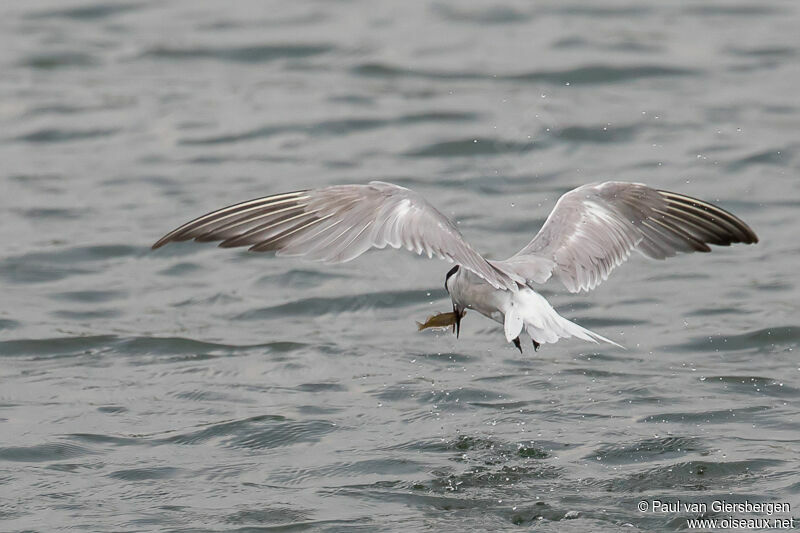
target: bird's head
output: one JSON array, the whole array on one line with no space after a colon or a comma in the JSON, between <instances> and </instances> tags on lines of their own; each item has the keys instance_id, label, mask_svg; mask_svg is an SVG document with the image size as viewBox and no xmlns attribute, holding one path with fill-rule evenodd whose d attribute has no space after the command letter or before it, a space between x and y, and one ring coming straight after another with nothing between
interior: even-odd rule
<instances>
[{"instance_id":1,"label":"bird's head","mask_svg":"<svg viewBox=\"0 0 800 533\"><path fill-rule=\"evenodd\" d=\"M445 289L451 297L453 305L453 312L455 315L455 322L453 325L453 331L456 335L458 337L460 333L460 326L461 320L466 313L466 308L460 306L453 297L451 289L456 280L455 274L458 272L460 267L457 265L448 271L445 282Z\"/></svg>"}]
</instances>

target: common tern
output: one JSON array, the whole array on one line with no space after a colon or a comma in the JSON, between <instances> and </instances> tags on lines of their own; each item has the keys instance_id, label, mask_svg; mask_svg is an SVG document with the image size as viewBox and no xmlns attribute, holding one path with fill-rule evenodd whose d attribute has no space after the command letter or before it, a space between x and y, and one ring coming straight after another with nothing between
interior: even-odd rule
<instances>
[{"instance_id":1,"label":"common tern","mask_svg":"<svg viewBox=\"0 0 800 533\"><path fill-rule=\"evenodd\" d=\"M710 252L709 244L758 243L756 233L740 219L715 205L685 195L651 188L643 184L611 181L584 185L563 194L539 231L527 245L507 260L486 260L463 237L454 223L413 190L379 180L364 184L339 185L273 195L242 202L209 213L178 227L153 244L153 250L173 241L220 241L223 248L247 246L255 252L275 251L277 255L294 256L326 263L345 263L373 248L401 248L456 263L446 274L445 287L451 299L453 330L459 336L461 320L470 309L502 324L507 342L512 342L522 352L520 336L524 328L537 350L540 344L557 342L561 338L575 337L588 341L618 344L559 315L535 288L554 276L572 293L593 290L635 251L654 259L664 259L682 252Z\"/></svg>"}]
</instances>

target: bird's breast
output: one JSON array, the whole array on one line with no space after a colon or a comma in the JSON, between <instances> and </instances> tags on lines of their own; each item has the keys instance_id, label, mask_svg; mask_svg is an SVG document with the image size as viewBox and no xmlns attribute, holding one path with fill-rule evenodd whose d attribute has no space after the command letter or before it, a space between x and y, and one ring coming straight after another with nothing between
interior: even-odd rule
<instances>
[{"instance_id":1,"label":"bird's breast","mask_svg":"<svg viewBox=\"0 0 800 533\"><path fill-rule=\"evenodd\" d=\"M459 271L450 291L451 298L460 307L476 311L493 320L503 323L504 317L504 311L510 303L511 292L494 288L481 278L468 272L465 276Z\"/></svg>"}]
</instances>

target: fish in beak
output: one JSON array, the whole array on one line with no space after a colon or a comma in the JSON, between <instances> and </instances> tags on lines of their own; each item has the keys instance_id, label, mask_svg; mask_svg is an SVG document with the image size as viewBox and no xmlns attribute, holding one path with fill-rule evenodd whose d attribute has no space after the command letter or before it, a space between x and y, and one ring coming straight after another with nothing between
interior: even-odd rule
<instances>
[{"instance_id":1,"label":"fish in beak","mask_svg":"<svg viewBox=\"0 0 800 533\"><path fill-rule=\"evenodd\" d=\"M429 316L425 323L417 322L417 326L419 331L427 329L446 329L451 326L453 326L455 332L456 317L456 313L452 312L444 312Z\"/></svg>"},{"instance_id":2,"label":"fish in beak","mask_svg":"<svg viewBox=\"0 0 800 533\"><path fill-rule=\"evenodd\" d=\"M445 312L436 314L428 317L428 318L424 323L418 322L416 323L419 331L427 329L445 329L452 326L454 332L457 336L460 332L460 321L466 313L466 309L459 309L454 305L454 312Z\"/></svg>"}]
</instances>

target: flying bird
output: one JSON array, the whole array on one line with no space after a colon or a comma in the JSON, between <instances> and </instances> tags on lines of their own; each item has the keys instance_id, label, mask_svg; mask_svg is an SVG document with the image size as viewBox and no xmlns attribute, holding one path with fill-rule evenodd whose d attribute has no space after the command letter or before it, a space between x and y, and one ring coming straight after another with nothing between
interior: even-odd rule
<instances>
[{"instance_id":1,"label":"flying bird","mask_svg":"<svg viewBox=\"0 0 800 533\"><path fill-rule=\"evenodd\" d=\"M555 343L562 338L576 337L587 341L616 343L559 315L536 288L554 276L572 293L593 290L635 251L654 259L664 259L681 253L710 251L709 244L727 246L733 243L755 243L759 240L751 228L736 216L712 204L685 195L651 188L643 184L611 181L584 185L563 194L539 231L525 247L505 260L484 259L464 238L454 223L413 190L385 182L373 181L367 184L339 185L273 195L242 202L208 213L175 229L153 244L153 250L175 241L219 241L223 248L247 246L255 252L275 251L277 255L294 256L326 263L345 263L373 248L403 247L415 253L436 256L455 264L446 274L444 285L452 301L453 313L436 320L448 320L458 337L462 317L471 309L503 325L506 340L522 351L520 337L524 329L537 350L542 343Z\"/></svg>"}]
</instances>

